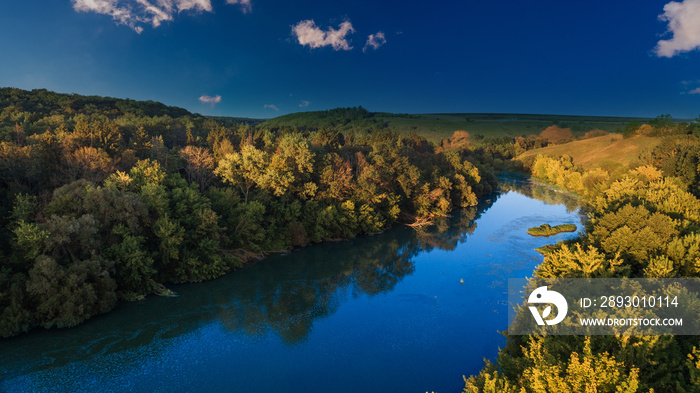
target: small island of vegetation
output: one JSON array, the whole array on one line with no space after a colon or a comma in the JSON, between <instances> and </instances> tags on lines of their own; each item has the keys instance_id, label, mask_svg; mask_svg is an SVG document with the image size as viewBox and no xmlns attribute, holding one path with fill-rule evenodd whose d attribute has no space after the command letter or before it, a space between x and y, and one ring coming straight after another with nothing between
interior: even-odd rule
<instances>
[{"instance_id":1,"label":"small island of vegetation","mask_svg":"<svg viewBox=\"0 0 700 393\"><path fill-rule=\"evenodd\" d=\"M566 224L557 225L553 227L546 223L536 227L528 228L527 232L529 235L537 237L547 237L561 233L570 232L575 232L577 228L575 224L570 223Z\"/></svg>"}]
</instances>

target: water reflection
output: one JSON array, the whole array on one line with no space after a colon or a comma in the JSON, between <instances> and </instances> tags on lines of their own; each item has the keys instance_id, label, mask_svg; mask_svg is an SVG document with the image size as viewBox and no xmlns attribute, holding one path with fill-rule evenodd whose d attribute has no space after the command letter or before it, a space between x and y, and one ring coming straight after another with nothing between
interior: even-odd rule
<instances>
[{"instance_id":1,"label":"water reflection","mask_svg":"<svg viewBox=\"0 0 700 393\"><path fill-rule=\"evenodd\" d=\"M111 313L96 318L77 328L34 332L27 335L0 342L0 353L3 359L0 369L0 379L6 380L48 369L59 368L75 362L88 361L92 368L109 367L110 358L117 356L122 364L137 364L145 358L155 358L174 340L214 323L234 335L243 335L249 340L277 334L286 345L296 345L307 340L313 329L314 322L333 314L347 297L373 296L392 291L397 284L415 271L414 256L435 249L452 250L475 230L477 218L499 198L495 194L490 200L473 209L466 209L450 217L435 220L435 225L419 230L400 226L378 236L358 238L346 241L322 244L271 257L214 281L203 283L179 285L172 288L180 295L175 298L151 297L143 301L123 305Z\"/></svg>"},{"instance_id":2,"label":"water reflection","mask_svg":"<svg viewBox=\"0 0 700 393\"><path fill-rule=\"evenodd\" d=\"M530 237L525 229L546 222L553 224L577 221L577 201L564 193L553 192L524 178L501 178L502 192L474 208L434 222L434 226L417 230L400 225L381 235L318 245L271 257L212 282L174 286L178 298L151 297L143 301L125 304L108 314L73 329L37 331L21 337L0 341L0 391L15 392L38 391L183 391L274 391L283 386L289 392L322 391L346 392L363 391L460 391L461 375L475 373L483 367L483 357L493 359L504 340L497 332L507 326L505 283L509 277L529 276L542 257L534 249L576 234L559 234L550 239Z\"/></svg>"},{"instance_id":3,"label":"water reflection","mask_svg":"<svg viewBox=\"0 0 700 393\"><path fill-rule=\"evenodd\" d=\"M580 201L576 198L569 194L555 189L534 179L522 176L515 175L499 176L499 188L501 192L515 191L530 198L538 200L550 205L564 205L568 212L576 212L580 207Z\"/></svg>"}]
</instances>

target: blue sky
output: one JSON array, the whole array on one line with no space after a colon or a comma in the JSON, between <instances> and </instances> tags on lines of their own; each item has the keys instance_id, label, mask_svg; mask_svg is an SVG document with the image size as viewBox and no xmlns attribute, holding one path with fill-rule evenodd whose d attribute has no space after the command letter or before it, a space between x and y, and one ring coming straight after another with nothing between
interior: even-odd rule
<instances>
[{"instance_id":1,"label":"blue sky","mask_svg":"<svg viewBox=\"0 0 700 393\"><path fill-rule=\"evenodd\" d=\"M502 112L629 116L653 116L668 112L675 118L696 118L700 113L700 0L669 1L484 1L432 2L407 0L398 2L356 0L351 2L255 0L11 0L0 2L0 86L49 89L54 91L159 101L203 114L268 118L297 111L361 105L370 110L407 113Z\"/></svg>"}]
</instances>

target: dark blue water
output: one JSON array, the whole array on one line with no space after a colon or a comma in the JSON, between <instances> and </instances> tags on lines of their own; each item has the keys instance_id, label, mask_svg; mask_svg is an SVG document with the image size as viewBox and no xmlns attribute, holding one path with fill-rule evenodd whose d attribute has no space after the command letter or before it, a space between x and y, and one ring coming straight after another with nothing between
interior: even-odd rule
<instances>
[{"instance_id":1,"label":"dark blue water","mask_svg":"<svg viewBox=\"0 0 700 393\"><path fill-rule=\"evenodd\" d=\"M117 310L72 329L41 331L0 342L0 392L274 392L460 392L463 386L462 376L476 373L483 367L483 358L494 359L505 340L498 332L507 329L507 278L530 276L542 258L533 248L577 235L569 233L538 239L525 234L526 229L546 222L553 225L571 222L582 228L576 200L524 180L505 181L502 192L473 210L466 210L422 231L400 226L381 235L313 246L282 255L276 255L211 282L174 286L177 298L153 297L120 306Z\"/></svg>"}]
</instances>

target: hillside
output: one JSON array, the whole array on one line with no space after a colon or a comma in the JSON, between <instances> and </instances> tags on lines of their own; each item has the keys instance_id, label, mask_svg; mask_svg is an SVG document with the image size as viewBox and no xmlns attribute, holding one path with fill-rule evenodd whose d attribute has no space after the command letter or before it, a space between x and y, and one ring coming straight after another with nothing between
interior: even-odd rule
<instances>
[{"instance_id":1,"label":"hillside","mask_svg":"<svg viewBox=\"0 0 700 393\"><path fill-rule=\"evenodd\" d=\"M43 90L0 89L0 337L9 337L37 327L70 327L110 310L123 301L141 299L150 294L173 294L164 285L212 279L243 266L244 262L274 252L329 240L376 234L398 222L422 225L455 209L476 206L480 197L491 194L497 179L466 151L439 152L423 139L406 137L380 129L375 132L344 133L344 127L373 122L370 113L360 107L328 111L317 116L323 122L339 126L317 132L263 129L253 119L206 117L157 103L53 93Z\"/></svg>"},{"instance_id":2,"label":"hillside","mask_svg":"<svg viewBox=\"0 0 700 393\"><path fill-rule=\"evenodd\" d=\"M388 128L404 134L415 133L437 144L449 137L456 131L468 131L472 136L503 137L515 137L539 134L547 128L554 125L563 128L570 128L575 136L581 136L590 130L598 129L610 132L621 128L633 119L642 122L648 120L639 118L580 116L528 114L490 114L468 113L438 114L395 114L379 112L370 112L361 107L357 108L341 108L325 111L293 113L268 120L261 125L265 127L279 127L283 126L310 129L317 129L325 127L343 127L347 129Z\"/></svg>"},{"instance_id":3,"label":"hillside","mask_svg":"<svg viewBox=\"0 0 700 393\"><path fill-rule=\"evenodd\" d=\"M627 166L637 160L639 156L643 151L652 149L659 145L661 138L642 136L636 136L629 138L624 138L619 134L612 134L603 136L535 149L526 152L517 157L520 161L540 154L555 157L566 155L572 156L574 164L580 165L585 169L592 169L596 167L605 167L607 163L614 163Z\"/></svg>"},{"instance_id":4,"label":"hillside","mask_svg":"<svg viewBox=\"0 0 700 393\"><path fill-rule=\"evenodd\" d=\"M618 117L579 116L559 115L531 114L496 114L461 113L453 114L390 115L378 114L376 119L387 122L389 127L403 133L412 131L436 143L450 136L455 130L464 130L475 136L480 135L488 137L510 137L527 136L540 133L547 128L554 125L564 128L570 128L575 136L581 136L587 132L596 129L604 130L610 132L622 127L631 120L643 121L647 119L638 119Z\"/></svg>"},{"instance_id":5,"label":"hillside","mask_svg":"<svg viewBox=\"0 0 700 393\"><path fill-rule=\"evenodd\" d=\"M270 128L289 127L304 130L334 129L339 130L355 130L378 129L386 128L386 124L379 119L375 117L375 113L371 112L360 106L351 108L339 108L322 111L315 111L291 113L268 120L260 125L265 128Z\"/></svg>"},{"instance_id":6,"label":"hillside","mask_svg":"<svg viewBox=\"0 0 700 393\"><path fill-rule=\"evenodd\" d=\"M0 88L0 119L14 115L12 121L31 121L25 116L30 114L35 117L47 117L56 115L95 114L99 113L110 118L126 115L143 116L162 116L167 115L173 118L188 116L201 116L178 107L168 106L159 102L149 101L141 101L108 97L58 93L43 89L25 90L8 87Z\"/></svg>"}]
</instances>

